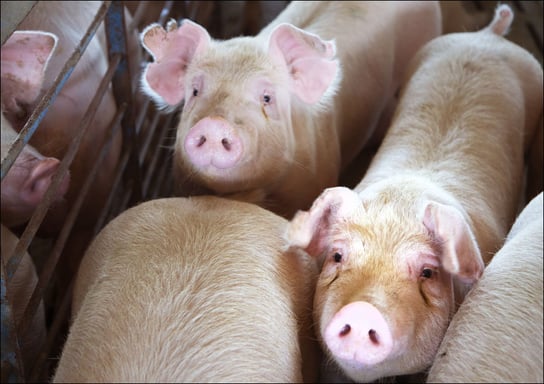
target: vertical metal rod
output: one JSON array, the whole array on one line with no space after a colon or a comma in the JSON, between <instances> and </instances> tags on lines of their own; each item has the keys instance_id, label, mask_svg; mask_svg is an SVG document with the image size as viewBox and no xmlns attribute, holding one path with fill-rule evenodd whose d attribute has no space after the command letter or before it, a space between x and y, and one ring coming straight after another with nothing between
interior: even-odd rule
<instances>
[{"instance_id":1,"label":"vertical metal rod","mask_svg":"<svg viewBox=\"0 0 544 384\"><path fill-rule=\"evenodd\" d=\"M133 102L131 79L128 57L127 33L125 23L123 1L113 1L105 19L108 50L110 58L114 55L121 54L122 58L116 71L113 78L112 84L114 96L118 103L126 103L128 109L121 123L123 131L123 148L127 148L129 142L132 147L127 168L128 172L128 177L132 178L132 192L130 200L130 205L134 204L142 199L141 166L138 157L139 147L139 139L136 134L135 127L134 113L135 109Z\"/></svg>"},{"instance_id":2,"label":"vertical metal rod","mask_svg":"<svg viewBox=\"0 0 544 384\"><path fill-rule=\"evenodd\" d=\"M0 290L1 324L1 383L24 382L24 368L22 362L18 336L15 330L15 326L12 307L7 298L7 283L3 261L1 264Z\"/></svg>"},{"instance_id":3,"label":"vertical metal rod","mask_svg":"<svg viewBox=\"0 0 544 384\"><path fill-rule=\"evenodd\" d=\"M57 239L53 250L41 272L35 289L25 310L21 322L18 327L19 334L24 335L29 326L41 299L46 286L50 281L55 268L63 248L79 212L80 208L97 172L101 162L105 155L111 143L111 139L116 132L110 132L109 140L106 141L107 144L102 150L99 156L90 172L90 176L86 179L75 202L73 204ZM86 132L95 113L102 99L103 94L107 89L110 83L113 70L116 66L120 58L116 58L108 69L98 88L97 92L92 100L90 105L83 118L82 127L76 138L80 141ZM73 158L75 151L69 152L74 148L72 147L67 154L61 163L68 159Z\"/></svg>"}]
</instances>

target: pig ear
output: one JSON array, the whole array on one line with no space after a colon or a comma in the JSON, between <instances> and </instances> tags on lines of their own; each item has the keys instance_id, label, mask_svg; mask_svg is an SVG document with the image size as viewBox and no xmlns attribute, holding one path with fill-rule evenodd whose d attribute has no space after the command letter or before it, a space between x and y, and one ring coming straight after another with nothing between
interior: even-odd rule
<instances>
[{"instance_id":1,"label":"pig ear","mask_svg":"<svg viewBox=\"0 0 544 384\"><path fill-rule=\"evenodd\" d=\"M316 35L304 31L289 24L281 24L272 31L269 42L269 53L273 59L284 64L289 75L290 89L304 102L310 104L317 103L331 86L336 77L338 69L338 64L334 59L336 47L333 41L324 41Z\"/></svg>"},{"instance_id":2,"label":"pig ear","mask_svg":"<svg viewBox=\"0 0 544 384\"><path fill-rule=\"evenodd\" d=\"M16 112L19 108L18 104L30 104L34 102L39 95L43 84L45 71L49 61L56 46L58 40L55 35L47 32L37 31L15 31L4 44L1 49L1 67L2 95L2 102L6 110L12 112Z\"/></svg>"},{"instance_id":3,"label":"pig ear","mask_svg":"<svg viewBox=\"0 0 544 384\"><path fill-rule=\"evenodd\" d=\"M185 90L186 70L194 57L206 50L211 39L207 31L199 25L186 18L178 29L175 21L168 22L167 31L160 24L152 24L144 29L140 36L142 45L153 58L154 62L147 65L142 75L142 90L156 102L159 107L175 106L183 101Z\"/></svg>"},{"instance_id":4,"label":"pig ear","mask_svg":"<svg viewBox=\"0 0 544 384\"><path fill-rule=\"evenodd\" d=\"M329 233L332 227L336 224L347 221L359 207L362 207L362 203L358 195L350 189L345 187L336 187L326 189L314 202L309 211L299 211L290 222L287 227L286 235L286 239L289 246L301 248L313 257L317 257L327 248L329 239Z\"/></svg>"},{"instance_id":5,"label":"pig ear","mask_svg":"<svg viewBox=\"0 0 544 384\"><path fill-rule=\"evenodd\" d=\"M21 193L21 198L28 203L32 205L36 205L41 201L51 182L52 177L60 165L60 161L57 158L45 158L32 165L28 178L23 186Z\"/></svg>"},{"instance_id":6,"label":"pig ear","mask_svg":"<svg viewBox=\"0 0 544 384\"><path fill-rule=\"evenodd\" d=\"M464 282L471 283L475 282L481 275L484 269L484 264L479 249L469 225L462 215L460 211L453 206L445 205L435 202L429 202L425 208L423 218L423 223L437 241L442 247L441 261L444 269Z\"/></svg>"}]
</instances>

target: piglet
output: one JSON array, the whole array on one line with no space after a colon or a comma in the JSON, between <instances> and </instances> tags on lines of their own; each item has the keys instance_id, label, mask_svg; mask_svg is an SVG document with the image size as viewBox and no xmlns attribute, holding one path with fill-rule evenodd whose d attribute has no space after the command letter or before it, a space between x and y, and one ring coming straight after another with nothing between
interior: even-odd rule
<instances>
[{"instance_id":1,"label":"piglet","mask_svg":"<svg viewBox=\"0 0 544 384\"><path fill-rule=\"evenodd\" d=\"M318 368L319 349L312 332L311 307L317 269L309 256L301 252L283 252L286 247L282 234L287 224L286 220L256 205L210 196L172 198L149 201L127 210L107 225L94 240L84 257L75 284L73 300L73 322L54 378L55 382L286 382L315 381Z\"/></svg>"},{"instance_id":2,"label":"piglet","mask_svg":"<svg viewBox=\"0 0 544 384\"><path fill-rule=\"evenodd\" d=\"M141 34L142 45L154 58L142 74L142 90L162 108L172 110L183 105L174 151L174 175L179 195L212 193L255 202L289 218L298 209L307 209L323 189L337 184L340 171L365 147L377 144L382 138L400 80L408 61L422 45L441 32L440 8L437 2L316 2L294 1L255 37L242 36L223 41L214 40L203 27L185 18L179 27L175 21L168 23L166 30L158 24L149 25Z\"/></svg>"},{"instance_id":3,"label":"piglet","mask_svg":"<svg viewBox=\"0 0 544 384\"><path fill-rule=\"evenodd\" d=\"M430 367L451 318L467 290L481 276L485 264L501 246L515 217L521 195L524 150L542 112L542 68L532 54L503 38L513 19L512 9L501 4L489 26L477 32L442 35L424 46L411 63L391 126L367 173L354 190L339 186L325 190L308 211L300 211L290 223L286 236L292 247L308 251L322 266L315 293L314 316L322 344L331 361L353 380L367 382L383 377L416 373Z\"/></svg>"},{"instance_id":4,"label":"piglet","mask_svg":"<svg viewBox=\"0 0 544 384\"><path fill-rule=\"evenodd\" d=\"M485 269L482 277L469 293L452 320L429 373L428 382L457 382L461 383L474 382L543 382L544 377L542 364L543 346L543 196L542 192L531 201L516 220L503 246Z\"/></svg>"}]
</instances>

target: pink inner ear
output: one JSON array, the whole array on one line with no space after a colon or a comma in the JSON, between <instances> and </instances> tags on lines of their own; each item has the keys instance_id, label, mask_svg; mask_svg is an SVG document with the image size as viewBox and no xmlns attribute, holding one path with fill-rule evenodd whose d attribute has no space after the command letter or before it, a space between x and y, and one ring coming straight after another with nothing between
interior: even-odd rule
<instances>
[{"instance_id":1,"label":"pink inner ear","mask_svg":"<svg viewBox=\"0 0 544 384\"><path fill-rule=\"evenodd\" d=\"M206 30L197 24L185 19L180 28L165 31L160 25L153 25L144 31L142 35L142 44L154 58L155 62L148 65L144 78L148 86L168 104L173 106L178 104L183 100L185 92L185 80L187 68L196 55L202 53L207 47L210 39Z\"/></svg>"},{"instance_id":2,"label":"pink inner ear","mask_svg":"<svg viewBox=\"0 0 544 384\"><path fill-rule=\"evenodd\" d=\"M317 35L308 33L288 24L282 24L271 33L269 53L276 60L285 64L291 80L291 90L304 102L311 104L318 102L333 82L337 74L338 64L333 58L336 49L333 42L321 40Z\"/></svg>"},{"instance_id":3,"label":"pink inner ear","mask_svg":"<svg viewBox=\"0 0 544 384\"><path fill-rule=\"evenodd\" d=\"M16 100L30 105L38 96L41 90L43 84L45 71L49 60L56 45L57 39L55 35L46 32L36 31L15 31L1 48L1 65L2 93L3 101L6 105L6 108L15 108ZM12 100L6 100L9 96Z\"/></svg>"},{"instance_id":4,"label":"pink inner ear","mask_svg":"<svg viewBox=\"0 0 544 384\"><path fill-rule=\"evenodd\" d=\"M423 223L432 234L442 245L442 257L441 261L444 268L450 273L465 282L471 283L477 280L483 272L484 266L478 246L472 234L470 227L459 211L453 207L434 202L430 202L426 207L424 212Z\"/></svg>"}]
</instances>

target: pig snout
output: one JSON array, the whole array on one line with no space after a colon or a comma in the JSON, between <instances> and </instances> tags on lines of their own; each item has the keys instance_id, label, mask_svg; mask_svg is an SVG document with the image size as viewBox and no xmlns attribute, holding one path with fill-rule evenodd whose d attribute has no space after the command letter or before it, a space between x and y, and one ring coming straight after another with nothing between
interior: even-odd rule
<instances>
[{"instance_id":1,"label":"pig snout","mask_svg":"<svg viewBox=\"0 0 544 384\"><path fill-rule=\"evenodd\" d=\"M206 169L212 167L219 169L226 169L234 167L240 159L243 153L243 147L242 142L230 124L223 119L205 118L195 124L191 129L185 139L184 145L186 153L190 161L199 169Z\"/></svg>"},{"instance_id":2,"label":"pig snout","mask_svg":"<svg viewBox=\"0 0 544 384\"><path fill-rule=\"evenodd\" d=\"M337 358L343 360L347 360L357 365L365 365L365 366L377 364L385 360L392 350L392 336L388 325L384 318L378 309L371 304L366 302L359 301L348 304L339 310L331 320L326 329L324 335L324 340L332 354Z\"/></svg>"}]
</instances>

